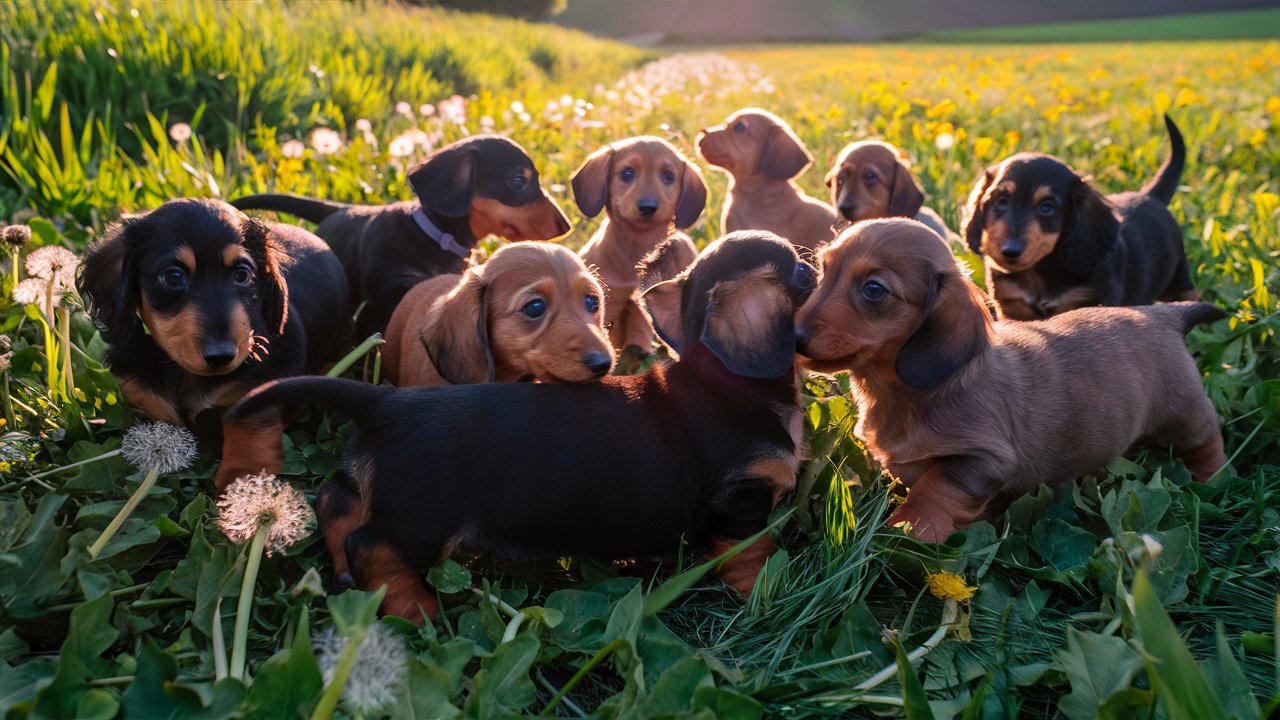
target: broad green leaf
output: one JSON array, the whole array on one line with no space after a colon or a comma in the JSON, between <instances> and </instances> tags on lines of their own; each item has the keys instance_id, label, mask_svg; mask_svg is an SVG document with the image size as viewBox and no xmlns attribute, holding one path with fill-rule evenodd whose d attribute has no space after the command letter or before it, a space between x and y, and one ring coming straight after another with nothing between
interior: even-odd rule
<instances>
[{"instance_id":1,"label":"broad green leaf","mask_svg":"<svg viewBox=\"0 0 1280 720\"><path fill-rule=\"evenodd\" d=\"M1058 518L1047 518L1034 525L1030 539L1030 546L1055 570L1062 572L1085 565L1092 555L1099 540L1091 533Z\"/></svg>"},{"instance_id":2,"label":"broad green leaf","mask_svg":"<svg viewBox=\"0 0 1280 720\"><path fill-rule=\"evenodd\" d=\"M714 682L705 662L687 655L675 663L655 681L641 703L624 717L644 718L653 717L674 716L694 710L694 693L701 687L714 688Z\"/></svg>"},{"instance_id":3,"label":"broad green leaf","mask_svg":"<svg viewBox=\"0 0 1280 720\"><path fill-rule=\"evenodd\" d=\"M450 559L446 560L440 564L429 569L427 576L427 583L443 594L452 594L460 592L472 586L472 579L470 571L460 564Z\"/></svg>"},{"instance_id":4,"label":"broad green leaf","mask_svg":"<svg viewBox=\"0 0 1280 720\"><path fill-rule=\"evenodd\" d=\"M59 653L58 671L52 682L39 693L35 709L39 714L56 717L73 717L77 712L80 700L90 688L87 683L89 679L106 676L111 672L111 664L100 657L115 641L119 633L109 622L113 604L110 596L104 595L80 605L71 612L68 633Z\"/></svg>"},{"instance_id":5,"label":"broad green leaf","mask_svg":"<svg viewBox=\"0 0 1280 720\"><path fill-rule=\"evenodd\" d=\"M1071 687L1071 691L1060 699L1058 708L1067 718L1083 720L1094 717L1100 704L1116 693L1126 690L1142 667L1142 656L1122 638L1081 631L1068 626L1066 646L1057 653L1057 660Z\"/></svg>"},{"instance_id":6,"label":"broad green leaf","mask_svg":"<svg viewBox=\"0 0 1280 720\"><path fill-rule=\"evenodd\" d=\"M340 595L328 597L327 602L335 627L339 634L348 637L354 637L364 632L376 620L378 607L386 593L385 586L374 592L367 592L353 589L345 591Z\"/></svg>"},{"instance_id":7,"label":"broad green leaf","mask_svg":"<svg viewBox=\"0 0 1280 720\"><path fill-rule=\"evenodd\" d=\"M1167 715L1172 720L1227 717L1226 710L1194 660L1153 590L1145 570L1140 570L1134 581L1133 592L1135 633L1142 646L1148 674Z\"/></svg>"},{"instance_id":8,"label":"broad green leaf","mask_svg":"<svg viewBox=\"0 0 1280 720\"><path fill-rule=\"evenodd\" d=\"M397 698L391 709L391 720L446 720L460 715L462 711L450 703L456 684L447 672L437 667L426 665L416 660L411 659L405 680L397 687Z\"/></svg>"},{"instance_id":9,"label":"broad green leaf","mask_svg":"<svg viewBox=\"0 0 1280 720\"><path fill-rule=\"evenodd\" d=\"M932 720L934 715L927 696L916 674L916 670L911 664L906 651L899 638L895 634L894 643L898 670L897 676L904 705L903 710L908 720Z\"/></svg>"},{"instance_id":10,"label":"broad green leaf","mask_svg":"<svg viewBox=\"0 0 1280 720\"><path fill-rule=\"evenodd\" d=\"M110 720L115 717L122 705L109 690L101 688L95 688L89 690L81 697L76 709L75 716L78 720Z\"/></svg>"},{"instance_id":11,"label":"broad green leaf","mask_svg":"<svg viewBox=\"0 0 1280 720\"><path fill-rule=\"evenodd\" d=\"M1228 643L1223 624L1220 620L1216 625L1216 640L1217 658L1203 664L1209 681L1231 716L1239 720L1255 720L1260 717L1261 710L1256 699L1253 695L1249 683Z\"/></svg>"},{"instance_id":12,"label":"broad green leaf","mask_svg":"<svg viewBox=\"0 0 1280 720\"><path fill-rule=\"evenodd\" d=\"M739 720L758 720L763 716L764 706L752 697L730 689L703 684L695 689L693 697L693 710L709 710L715 718Z\"/></svg>"},{"instance_id":13,"label":"broad green leaf","mask_svg":"<svg viewBox=\"0 0 1280 720\"><path fill-rule=\"evenodd\" d=\"M257 670L245 701L243 710L246 717L267 720L275 718L292 718L307 714L303 711L317 699L323 688L324 681L311 644L305 611L295 629L292 645L267 659Z\"/></svg>"},{"instance_id":14,"label":"broad green leaf","mask_svg":"<svg viewBox=\"0 0 1280 720\"><path fill-rule=\"evenodd\" d=\"M523 715L525 710L536 698L536 689L529 671L538 654L540 643L532 634L522 633L509 642L498 645L491 657L482 662L481 668L474 677L474 692L466 707L468 716L481 718L504 717Z\"/></svg>"},{"instance_id":15,"label":"broad green leaf","mask_svg":"<svg viewBox=\"0 0 1280 720\"><path fill-rule=\"evenodd\" d=\"M605 644L603 635L609 615L610 602L608 598L600 593L570 589L563 589L552 592L546 599L544 607L559 611L563 618L562 622L552 629L552 639L559 645L567 650L593 652Z\"/></svg>"}]
</instances>

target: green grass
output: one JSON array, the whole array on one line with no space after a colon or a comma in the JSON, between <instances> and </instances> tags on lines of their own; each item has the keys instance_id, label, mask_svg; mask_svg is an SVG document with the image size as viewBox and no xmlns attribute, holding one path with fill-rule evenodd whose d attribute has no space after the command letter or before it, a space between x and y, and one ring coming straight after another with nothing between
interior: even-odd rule
<instances>
[{"instance_id":1,"label":"green grass","mask_svg":"<svg viewBox=\"0 0 1280 720\"><path fill-rule=\"evenodd\" d=\"M821 197L823 172L844 142L881 136L906 150L934 208L955 226L975 175L1006 154L1025 149L1057 153L1108 192L1136 187L1150 177L1168 150L1159 114L1173 114L1191 151L1172 211L1182 227L1199 289L1232 317L1189 338L1223 425L1234 468L1211 485L1196 485L1165 448L1145 447L1057 494L1045 490L1016 502L1000 524L978 523L941 546L921 545L884 526L891 502L886 483L852 434L855 415L844 387L814 376L804 397L811 459L777 516L780 548L750 602L705 578L661 608L701 558L682 553L664 565L603 566L584 560L498 566L481 557L443 564L428 575L446 608L439 623L422 628L384 619L412 652L397 689L396 717L513 717L541 712L570 683L554 713L597 717L920 716L1010 717L1170 715L1178 707L1211 707L1204 686L1239 717L1266 716L1276 695L1276 596L1280 570L1280 313L1280 97L1274 82L1280 43L1248 42L1005 46L965 44L763 47L663 58L553 28L373 4L137 4L63 0L45 13L30 5L0 5L6 72L0 78L0 219L31 224L34 246L56 244L79 250L118 217L182 195L223 196L274 189L370 203L410 197L404 173L432 146L490 127L530 149L545 185L577 225L565 244L577 248L600 222L579 217L566 186L575 167L605 142L635 134L662 133L691 155L694 134L742 105L764 105L790 120L817 160L797 182ZM135 419L101 361L104 343L78 308L65 317L74 387L65 395L49 385L51 348L68 346L43 330L38 309L10 302L13 276L5 275L0 325L11 350L2 383L14 411L0 438L0 705L12 716L294 716L314 710L325 687L309 639L328 631L355 638L369 632L374 597L330 591L331 566L316 536L262 562L248 635L249 684L217 677L218 636L230 639L246 556L219 531L208 488L215 458L162 477L96 561L86 550L143 476L117 455L61 471L57 468L114 451ZM289 427L284 477L310 496L341 455L347 429L312 411ZM727 181L706 167L708 210L691 232L699 244L713 240ZM951 605L928 592L925 575L944 570L979 588L970 602ZM903 673L886 631L916 657L918 683ZM316 128L339 132L338 148L326 154L309 144ZM188 140L170 137L179 122L196 128ZM338 716L355 716L349 701L338 701ZM369 377L368 362L347 376Z\"/></svg>"},{"instance_id":2,"label":"green grass","mask_svg":"<svg viewBox=\"0 0 1280 720\"><path fill-rule=\"evenodd\" d=\"M1280 8L1232 11L1191 13L1150 17L1050 23L934 32L924 35L921 39L940 42L1001 43L1087 42L1115 42L1129 40L1173 41L1178 40L1249 39L1280 38Z\"/></svg>"}]
</instances>

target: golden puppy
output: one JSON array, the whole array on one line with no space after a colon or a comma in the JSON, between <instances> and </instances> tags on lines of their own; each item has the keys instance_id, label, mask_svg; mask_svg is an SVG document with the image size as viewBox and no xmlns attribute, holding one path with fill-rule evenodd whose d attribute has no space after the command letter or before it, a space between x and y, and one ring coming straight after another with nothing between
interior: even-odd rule
<instances>
[{"instance_id":1,"label":"golden puppy","mask_svg":"<svg viewBox=\"0 0 1280 720\"><path fill-rule=\"evenodd\" d=\"M416 285L398 305L388 326L384 362L386 377L398 386L465 384L515 381L528 378L546 382L591 382L609 373L614 357L603 328L605 304L601 285L572 251L552 243L525 242L503 246L485 264L471 268L461 275L437 276Z\"/></svg>"},{"instance_id":2,"label":"golden puppy","mask_svg":"<svg viewBox=\"0 0 1280 720\"><path fill-rule=\"evenodd\" d=\"M1101 307L1078 309L1041 322L993 321L979 289L960 273L955 259L926 226L910 219L886 219L858 222L820 253L820 285L797 314L797 347L819 371L851 370L859 416L855 431L875 458L910 489L906 500L889 521L909 523L911 533L930 541L944 541L954 530L999 512L1013 499L1044 483L1057 487L1081 475L1098 470L1144 438L1172 446L1197 480L1204 481L1225 463L1218 419L1182 337L1195 324L1224 317L1214 305L1187 302L1131 308Z\"/></svg>"},{"instance_id":3,"label":"golden puppy","mask_svg":"<svg viewBox=\"0 0 1280 720\"><path fill-rule=\"evenodd\" d=\"M798 246L811 249L832 239L837 216L832 207L805 194L792 180L811 164L812 157L788 125L773 113L755 108L747 108L733 113L723 124L704 129L699 133L696 144L699 156L712 165L725 169L731 176L728 193L721 216L721 233L739 230L759 229L775 232Z\"/></svg>"},{"instance_id":4,"label":"golden puppy","mask_svg":"<svg viewBox=\"0 0 1280 720\"><path fill-rule=\"evenodd\" d=\"M667 280L692 263L698 251L689 237L676 229L690 227L704 209L707 191L699 170L668 142L655 136L639 136L610 144L592 154L571 178L575 200L585 216L594 217L604 210L608 216L579 254L599 275L606 286L606 324L610 338L617 350L633 344L649 352L654 335L651 323L639 304L641 260L663 245Z\"/></svg>"},{"instance_id":5,"label":"golden puppy","mask_svg":"<svg viewBox=\"0 0 1280 720\"><path fill-rule=\"evenodd\" d=\"M935 211L922 205L925 199L923 190L912 173L908 159L898 148L886 142L869 140L847 144L824 180L831 191L831 202L843 218L851 222L877 218L898 217L913 218L927 225L946 241L959 240L959 236L950 230Z\"/></svg>"}]
</instances>

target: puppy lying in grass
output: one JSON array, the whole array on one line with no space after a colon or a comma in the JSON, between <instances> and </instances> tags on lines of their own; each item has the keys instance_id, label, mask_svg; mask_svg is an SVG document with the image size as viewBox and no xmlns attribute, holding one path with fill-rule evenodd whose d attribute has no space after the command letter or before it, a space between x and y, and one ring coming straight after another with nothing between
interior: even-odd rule
<instances>
[{"instance_id":1,"label":"puppy lying in grass","mask_svg":"<svg viewBox=\"0 0 1280 720\"><path fill-rule=\"evenodd\" d=\"M349 569L360 589L389 588L381 611L416 620L438 614L436 597L423 585L422 572L460 547L514 559L580 554L604 559L669 553L688 540L716 556L763 529L774 504L793 487L801 451L801 420L794 364L794 313L814 285L815 272L788 243L770 233L735 233L709 246L682 276L653 286L645 295L659 333L681 356L669 369L657 366L642 376L611 376L592 384L491 384L397 390L338 379L308 379L263 385L230 412L227 426L251 427L257 414L296 404L316 402L336 407L356 420L342 469L320 489L317 502L321 527L339 577ZM774 546L766 535L721 565L720 576L745 596ZM279 434L261 441L280 443Z\"/></svg>"},{"instance_id":2,"label":"puppy lying in grass","mask_svg":"<svg viewBox=\"0 0 1280 720\"><path fill-rule=\"evenodd\" d=\"M818 371L851 370L859 416L855 431L875 458L908 487L907 501L890 518L891 523L909 522L911 533L936 543L976 520L996 516L1010 501L1044 483L1056 487L1106 465L1142 439L1171 446L1198 481L1206 480L1225 463L1220 423L1182 338L1195 324L1220 319L1225 313L1210 304L1186 302L1130 308L1083 308L1041 322L993 321L980 290L959 272L956 260L928 227L910 219L886 219L858 222L820 253L821 281L797 319L798 348Z\"/></svg>"}]
</instances>

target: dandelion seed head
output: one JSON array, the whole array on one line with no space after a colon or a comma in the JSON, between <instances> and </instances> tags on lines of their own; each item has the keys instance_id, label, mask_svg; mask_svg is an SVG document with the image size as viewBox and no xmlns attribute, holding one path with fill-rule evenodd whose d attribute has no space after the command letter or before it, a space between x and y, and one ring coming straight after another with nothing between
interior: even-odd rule
<instances>
[{"instance_id":1,"label":"dandelion seed head","mask_svg":"<svg viewBox=\"0 0 1280 720\"><path fill-rule=\"evenodd\" d=\"M295 158L301 158L305 151L305 145L300 140L292 139L285 142L281 147L281 152L284 157Z\"/></svg>"},{"instance_id":2,"label":"dandelion seed head","mask_svg":"<svg viewBox=\"0 0 1280 720\"><path fill-rule=\"evenodd\" d=\"M342 139L339 133L329 128L316 128L311 133L309 137L309 141L313 149L323 155L333 154L339 150L342 146Z\"/></svg>"},{"instance_id":3,"label":"dandelion seed head","mask_svg":"<svg viewBox=\"0 0 1280 720\"><path fill-rule=\"evenodd\" d=\"M413 110L409 102L404 101L396 102L395 109L396 113L407 117L411 117L413 113Z\"/></svg>"},{"instance_id":4,"label":"dandelion seed head","mask_svg":"<svg viewBox=\"0 0 1280 720\"><path fill-rule=\"evenodd\" d=\"M350 709L361 715L373 715L395 700L395 688L403 678L407 668L408 655L401 637L384 624L376 623L368 629L358 651L357 658L340 696ZM313 644L326 684L332 681L340 657L348 641L347 637L338 635L331 626L313 638Z\"/></svg>"},{"instance_id":5,"label":"dandelion seed head","mask_svg":"<svg viewBox=\"0 0 1280 720\"><path fill-rule=\"evenodd\" d=\"M49 281L32 277L19 282L12 290L12 297L14 302L20 305L41 304L45 302ZM55 290L55 303L60 300L61 295Z\"/></svg>"},{"instance_id":6,"label":"dandelion seed head","mask_svg":"<svg viewBox=\"0 0 1280 720\"><path fill-rule=\"evenodd\" d=\"M266 472L239 478L226 488L217 504L219 512L218 524L226 536L235 543L242 544L251 540L262 526L268 527L264 547L268 556L285 549L310 535L315 525L315 514L299 490Z\"/></svg>"},{"instance_id":7,"label":"dandelion seed head","mask_svg":"<svg viewBox=\"0 0 1280 720\"><path fill-rule=\"evenodd\" d=\"M939 151L944 151L950 149L954 144L954 136L950 133L946 133L945 132L937 135L935 139L935 145Z\"/></svg>"},{"instance_id":8,"label":"dandelion seed head","mask_svg":"<svg viewBox=\"0 0 1280 720\"><path fill-rule=\"evenodd\" d=\"M79 258L75 253L61 246L46 246L33 251L26 257L26 268L29 276L42 279L47 281L53 279L59 287L73 287L76 269L79 263Z\"/></svg>"},{"instance_id":9,"label":"dandelion seed head","mask_svg":"<svg viewBox=\"0 0 1280 720\"><path fill-rule=\"evenodd\" d=\"M361 118L356 121L354 128L361 133L367 133L372 132L372 126L370 120L363 118Z\"/></svg>"},{"instance_id":10,"label":"dandelion seed head","mask_svg":"<svg viewBox=\"0 0 1280 720\"><path fill-rule=\"evenodd\" d=\"M414 139L407 133L395 137L388 146L388 152L395 157L407 157L414 151L415 145Z\"/></svg>"},{"instance_id":11,"label":"dandelion seed head","mask_svg":"<svg viewBox=\"0 0 1280 720\"><path fill-rule=\"evenodd\" d=\"M172 140L180 143L190 139L193 134L192 128L188 123L178 122L169 127L168 134Z\"/></svg>"},{"instance_id":12,"label":"dandelion seed head","mask_svg":"<svg viewBox=\"0 0 1280 720\"><path fill-rule=\"evenodd\" d=\"M121 452L125 459L140 470L155 470L162 475L188 467L196 457L196 440L193 434L187 429L161 422L135 424L126 433L122 441Z\"/></svg>"},{"instance_id":13,"label":"dandelion seed head","mask_svg":"<svg viewBox=\"0 0 1280 720\"><path fill-rule=\"evenodd\" d=\"M31 235L31 231L30 227L26 225L16 224L4 228L3 235L4 241L12 253L20 250L30 241Z\"/></svg>"},{"instance_id":14,"label":"dandelion seed head","mask_svg":"<svg viewBox=\"0 0 1280 720\"><path fill-rule=\"evenodd\" d=\"M433 104L428 103L420 105L419 109L419 113L424 117L430 117L436 113L436 108Z\"/></svg>"}]
</instances>

